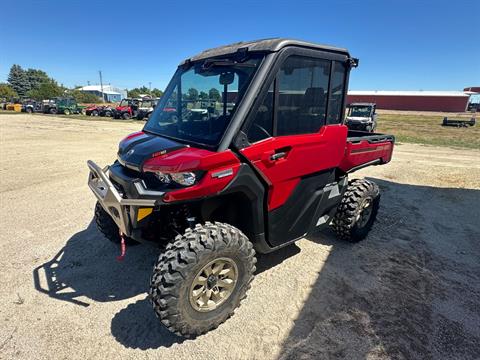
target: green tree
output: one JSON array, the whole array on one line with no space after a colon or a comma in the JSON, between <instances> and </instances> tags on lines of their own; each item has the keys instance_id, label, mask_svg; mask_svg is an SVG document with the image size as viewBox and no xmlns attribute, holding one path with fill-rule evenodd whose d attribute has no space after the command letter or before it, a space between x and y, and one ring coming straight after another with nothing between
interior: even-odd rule
<instances>
[{"instance_id":1,"label":"green tree","mask_svg":"<svg viewBox=\"0 0 480 360\"><path fill-rule=\"evenodd\" d=\"M134 88L130 90L128 90L128 97L131 98L135 98L139 97L139 96L141 93L139 88Z\"/></svg>"},{"instance_id":2,"label":"green tree","mask_svg":"<svg viewBox=\"0 0 480 360\"><path fill-rule=\"evenodd\" d=\"M59 86L54 80L50 79L49 81L41 83L36 89L33 89L28 92L28 96L34 99L39 100L50 99L56 97L62 96L66 90Z\"/></svg>"},{"instance_id":3,"label":"green tree","mask_svg":"<svg viewBox=\"0 0 480 360\"><path fill-rule=\"evenodd\" d=\"M8 77L8 82L15 91L19 96L25 96L30 89L30 86L27 74L20 65L14 64L11 68Z\"/></svg>"},{"instance_id":4,"label":"green tree","mask_svg":"<svg viewBox=\"0 0 480 360\"><path fill-rule=\"evenodd\" d=\"M149 96L150 92L149 88L148 88L144 86L143 85L140 89L139 87L140 94L148 94Z\"/></svg>"},{"instance_id":5,"label":"green tree","mask_svg":"<svg viewBox=\"0 0 480 360\"><path fill-rule=\"evenodd\" d=\"M198 100L199 94L198 90L194 88L189 88L186 95L186 99L189 100L195 101Z\"/></svg>"},{"instance_id":6,"label":"green tree","mask_svg":"<svg viewBox=\"0 0 480 360\"><path fill-rule=\"evenodd\" d=\"M29 88L28 91L35 89L36 89L43 83L47 82L52 79L44 72L44 71L36 69L26 69L25 73L28 79L29 84Z\"/></svg>"},{"instance_id":7,"label":"green tree","mask_svg":"<svg viewBox=\"0 0 480 360\"><path fill-rule=\"evenodd\" d=\"M5 83L0 83L0 98L2 98L9 99L18 97L18 95L17 93L9 84Z\"/></svg>"},{"instance_id":8,"label":"green tree","mask_svg":"<svg viewBox=\"0 0 480 360\"><path fill-rule=\"evenodd\" d=\"M152 96L157 97L158 97L158 98L163 96L163 91L158 89L159 88L154 88L153 90L152 88L151 94Z\"/></svg>"},{"instance_id":9,"label":"green tree","mask_svg":"<svg viewBox=\"0 0 480 360\"><path fill-rule=\"evenodd\" d=\"M217 101L221 101L221 95L218 89L214 88L211 88L209 91L209 98L212 100Z\"/></svg>"},{"instance_id":10,"label":"green tree","mask_svg":"<svg viewBox=\"0 0 480 360\"><path fill-rule=\"evenodd\" d=\"M209 99L209 97L208 93L207 93L203 91L202 90L199 94L199 99L201 100L205 100Z\"/></svg>"}]
</instances>

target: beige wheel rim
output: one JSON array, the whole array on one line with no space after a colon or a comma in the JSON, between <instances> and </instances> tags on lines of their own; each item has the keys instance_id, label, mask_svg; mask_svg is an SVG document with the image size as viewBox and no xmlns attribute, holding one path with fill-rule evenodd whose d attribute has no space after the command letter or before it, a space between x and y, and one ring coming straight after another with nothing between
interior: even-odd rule
<instances>
[{"instance_id":1,"label":"beige wheel rim","mask_svg":"<svg viewBox=\"0 0 480 360\"><path fill-rule=\"evenodd\" d=\"M360 211L358 214L356 218L357 225L360 229L366 225L370 218L372 213L372 200L370 199L366 199L362 204Z\"/></svg>"},{"instance_id":2,"label":"beige wheel rim","mask_svg":"<svg viewBox=\"0 0 480 360\"><path fill-rule=\"evenodd\" d=\"M212 260L199 271L195 277L190 289L189 294L190 303L195 310L202 312L208 312L217 308L229 298L235 288L238 277L238 269L234 261L229 258L224 257Z\"/></svg>"}]
</instances>

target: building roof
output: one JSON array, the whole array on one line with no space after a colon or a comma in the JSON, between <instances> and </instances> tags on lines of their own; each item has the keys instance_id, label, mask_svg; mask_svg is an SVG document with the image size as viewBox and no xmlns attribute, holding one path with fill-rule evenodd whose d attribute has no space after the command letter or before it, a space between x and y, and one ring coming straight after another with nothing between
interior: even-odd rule
<instances>
[{"instance_id":1,"label":"building roof","mask_svg":"<svg viewBox=\"0 0 480 360\"><path fill-rule=\"evenodd\" d=\"M95 91L102 92L102 89L100 85L89 85L80 88L77 90L84 91ZM113 95L120 95L122 94L118 92L113 90L111 85L104 85L103 88L103 92L104 94Z\"/></svg>"},{"instance_id":2,"label":"building roof","mask_svg":"<svg viewBox=\"0 0 480 360\"><path fill-rule=\"evenodd\" d=\"M276 52L287 46L298 46L307 48L338 52L349 56L348 49L342 48L298 40L282 38L272 38L270 39L264 39L252 41L239 42L206 50L188 59L189 61L194 61L206 58L219 56L233 53L241 49L245 48L249 51L254 52Z\"/></svg>"},{"instance_id":3,"label":"building roof","mask_svg":"<svg viewBox=\"0 0 480 360\"><path fill-rule=\"evenodd\" d=\"M465 90L463 91L471 94L475 94L479 93L480 95L480 86L476 86L472 87L468 87L464 89Z\"/></svg>"},{"instance_id":4,"label":"building roof","mask_svg":"<svg viewBox=\"0 0 480 360\"><path fill-rule=\"evenodd\" d=\"M348 95L353 95L376 96L434 96L438 97L440 96L451 97L466 97L470 96L462 91L348 91Z\"/></svg>"}]
</instances>

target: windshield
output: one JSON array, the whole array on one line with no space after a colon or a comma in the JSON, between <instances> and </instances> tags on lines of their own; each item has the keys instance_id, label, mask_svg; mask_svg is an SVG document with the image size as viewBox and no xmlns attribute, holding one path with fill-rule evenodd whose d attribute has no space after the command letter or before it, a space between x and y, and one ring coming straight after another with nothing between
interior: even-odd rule
<instances>
[{"instance_id":1,"label":"windshield","mask_svg":"<svg viewBox=\"0 0 480 360\"><path fill-rule=\"evenodd\" d=\"M213 146L218 144L250 82L263 56L256 55L240 61L231 58L209 59L193 63L179 68L170 83L151 117L146 124L144 130L160 135L177 139L183 141Z\"/></svg>"},{"instance_id":2,"label":"windshield","mask_svg":"<svg viewBox=\"0 0 480 360\"><path fill-rule=\"evenodd\" d=\"M349 109L349 116L354 117L370 117L371 111L371 107L369 106L351 106Z\"/></svg>"},{"instance_id":3,"label":"windshield","mask_svg":"<svg viewBox=\"0 0 480 360\"><path fill-rule=\"evenodd\" d=\"M130 101L126 99L124 99L120 102L119 106L124 107L129 106L129 103Z\"/></svg>"}]
</instances>

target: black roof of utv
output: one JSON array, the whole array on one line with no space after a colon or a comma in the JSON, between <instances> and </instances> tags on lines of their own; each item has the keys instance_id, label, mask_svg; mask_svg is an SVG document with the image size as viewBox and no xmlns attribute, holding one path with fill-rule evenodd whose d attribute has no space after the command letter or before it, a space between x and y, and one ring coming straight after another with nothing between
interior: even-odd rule
<instances>
[{"instance_id":1,"label":"black roof of utv","mask_svg":"<svg viewBox=\"0 0 480 360\"><path fill-rule=\"evenodd\" d=\"M328 45L319 44L298 40L282 38L274 38L270 39L265 39L253 41L239 42L206 50L190 58L185 60L185 62L191 61L195 61L207 58L216 57L229 54L234 53L240 50L245 50L251 52L276 52L288 46L294 46L325 51L336 52L350 56L348 50L344 48L340 48Z\"/></svg>"}]
</instances>

